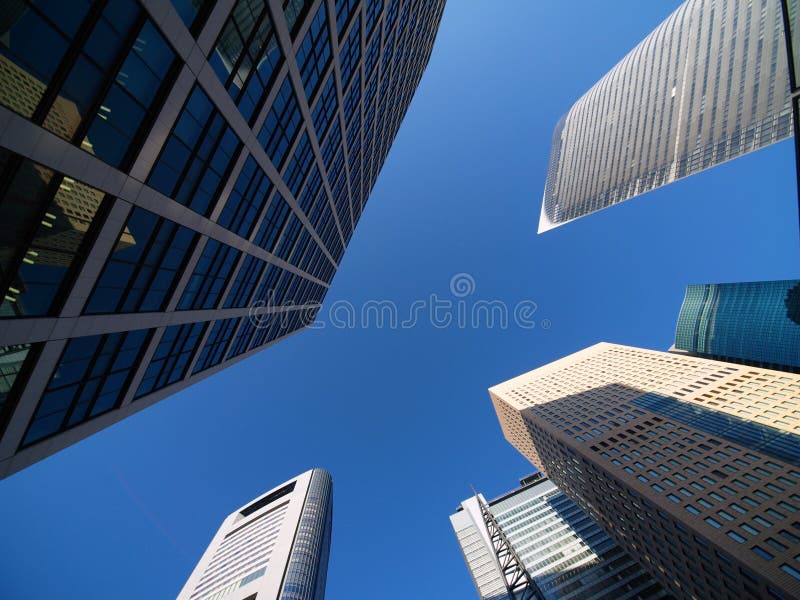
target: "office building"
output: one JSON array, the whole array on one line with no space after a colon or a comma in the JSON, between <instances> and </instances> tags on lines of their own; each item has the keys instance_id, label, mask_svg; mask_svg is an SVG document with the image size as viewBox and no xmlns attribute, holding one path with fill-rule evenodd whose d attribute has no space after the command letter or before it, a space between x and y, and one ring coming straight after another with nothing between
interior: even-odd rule
<instances>
[{"instance_id":1,"label":"office building","mask_svg":"<svg viewBox=\"0 0 800 600\"><path fill-rule=\"evenodd\" d=\"M577 101L555 127L539 225L540 233L786 138L793 136L791 95L780 0L687 0ZM797 0L787 0L796 9Z\"/></svg>"},{"instance_id":2,"label":"office building","mask_svg":"<svg viewBox=\"0 0 800 600\"><path fill-rule=\"evenodd\" d=\"M510 590L502 568L504 548L500 537L492 532L498 528L529 575L528 596L540 600L604 600L654 599L667 597L667 592L579 508L549 480L537 473L520 481L520 487L487 503L480 493L462 502L450 520L481 600L520 600L523 590Z\"/></svg>"},{"instance_id":3,"label":"office building","mask_svg":"<svg viewBox=\"0 0 800 600\"><path fill-rule=\"evenodd\" d=\"M332 528L332 480L328 472L322 469L313 469L269 491L233 513L225 519L178 596L179 600L324 600Z\"/></svg>"},{"instance_id":4,"label":"office building","mask_svg":"<svg viewBox=\"0 0 800 600\"><path fill-rule=\"evenodd\" d=\"M800 373L800 280L692 285L688 286L678 319L673 351L730 362Z\"/></svg>"},{"instance_id":5,"label":"office building","mask_svg":"<svg viewBox=\"0 0 800 600\"><path fill-rule=\"evenodd\" d=\"M670 592L680 598L797 598L800 590L800 375L602 342L489 389L505 437L653 575Z\"/></svg>"},{"instance_id":6,"label":"office building","mask_svg":"<svg viewBox=\"0 0 800 600\"><path fill-rule=\"evenodd\" d=\"M0 478L14 472L280 340L311 323L327 291L429 59L445 1L389 0L108 0L47 4L18 0L0 8L0 400Z\"/></svg>"}]
</instances>

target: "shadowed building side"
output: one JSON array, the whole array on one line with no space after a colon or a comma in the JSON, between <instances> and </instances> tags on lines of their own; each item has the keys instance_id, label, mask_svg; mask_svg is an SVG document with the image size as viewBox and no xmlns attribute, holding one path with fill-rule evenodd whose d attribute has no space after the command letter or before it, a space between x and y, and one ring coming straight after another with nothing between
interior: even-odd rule
<instances>
[{"instance_id":1,"label":"shadowed building side","mask_svg":"<svg viewBox=\"0 0 800 600\"><path fill-rule=\"evenodd\" d=\"M535 465L673 594L682 598L787 598L800 596L800 523L797 519L800 503L800 375L602 342L489 389L507 439L524 453L531 443L536 449Z\"/></svg>"}]
</instances>

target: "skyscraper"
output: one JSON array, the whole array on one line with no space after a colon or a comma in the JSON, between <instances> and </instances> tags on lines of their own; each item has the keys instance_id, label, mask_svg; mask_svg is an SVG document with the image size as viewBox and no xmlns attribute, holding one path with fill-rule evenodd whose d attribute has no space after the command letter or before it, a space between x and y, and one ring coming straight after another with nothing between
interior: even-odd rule
<instances>
[{"instance_id":1,"label":"skyscraper","mask_svg":"<svg viewBox=\"0 0 800 600\"><path fill-rule=\"evenodd\" d=\"M16 0L0 7L0 398L0 478L14 472L288 336L311 321L327 291L429 59L445 0L240 0L218 3L208 0L98 0L94 2L49 3L46 11L30 0Z\"/></svg>"},{"instance_id":2,"label":"skyscraper","mask_svg":"<svg viewBox=\"0 0 800 600\"><path fill-rule=\"evenodd\" d=\"M178 596L178 600L324 600L332 527L332 480L328 472L322 469L313 469L269 491L228 516L224 521Z\"/></svg>"},{"instance_id":3,"label":"skyscraper","mask_svg":"<svg viewBox=\"0 0 800 600\"><path fill-rule=\"evenodd\" d=\"M793 135L791 97L780 0L687 0L576 102L555 127L539 225L542 232ZM795 8L798 0L787 0Z\"/></svg>"},{"instance_id":4,"label":"skyscraper","mask_svg":"<svg viewBox=\"0 0 800 600\"><path fill-rule=\"evenodd\" d=\"M800 375L630 347L600 343L489 389L505 437L676 596L686 598L794 598L800 596Z\"/></svg>"},{"instance_id":5,"label":"skyscraper","mask_svg":"<svg viewBox=\"0 0 800 600\"><path fill-rule=\"evenodd\" d=\"M551 482L540 474L520 480L520 487L488 502L479 494L462 502L450 520L481 600L519 600L506 587L502 566L504 549L489 528L499 528L532 579L532 596L541 600L572 599L619 600L628 598L651 599L667 597L666 591Z\"/></svg>"},{"instance_id":6,"label":"skyscraper","mask_svg":"<svg viewBox=\"0 0 800 600\"><path fill-rule=\"evenodd\" d=\"M800 373L800 280L691 285L687 289L677 323L674 350L708 358Z\"/></svg>"}]
</instances>

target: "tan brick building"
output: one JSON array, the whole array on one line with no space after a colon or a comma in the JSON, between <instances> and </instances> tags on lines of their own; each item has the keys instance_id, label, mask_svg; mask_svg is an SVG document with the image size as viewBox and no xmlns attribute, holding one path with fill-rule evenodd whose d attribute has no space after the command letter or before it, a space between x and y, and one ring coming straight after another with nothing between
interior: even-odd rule
<instances>
[{"instance_id":1,"label":"tan brick building","mask_svg":"<svg viewBox=\"0 0 800 600\"><path fill-rule=\"evenodd\" d=\"M800 598L800 375L624 346L600 343L489 389L505 437L678 597L711 598Z\"/></svg>"}]
</instances>

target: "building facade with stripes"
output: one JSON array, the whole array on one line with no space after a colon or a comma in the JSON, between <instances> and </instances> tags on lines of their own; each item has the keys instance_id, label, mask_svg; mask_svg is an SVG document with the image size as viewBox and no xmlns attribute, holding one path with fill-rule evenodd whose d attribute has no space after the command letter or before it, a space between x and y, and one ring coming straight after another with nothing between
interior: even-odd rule
<instances>
[{"instance_id":1,"label":"building facade with stripes","mask_svg":"<svg viewBox=\"0 0 800 600\"><path fill-rule=\"evenodd\" d=\"M486 504L534 582L532 597L542 600L622 600L667 598L668 594L639 564L618 545L589 517L549 480L540 474L521 479L520 487L486 503L482 496L469 498L460 504L457 512L449 517L479 596L483 600L516 600L506 588L501 567L479 506L480 501Z\"/></svg>"},{"instance_id":2,"label":"building facade with stripes","mask_svg":"<svg viewBox=\"0 0 800 600\"><path fill-rule=\"evenodd\" d=\"M781 0L687 0L577 101L555 127L539 223L539 233L701 171L793 135L791 95ZM797 0L786 0L796 14Z\"/></svg>"},{"instance_id":3,"label":"building facade with stripes","mask_svg":"<svg viewBox=\"0 0 800 600\"><path fill-rule=\"evenodd\" d=\"M324 600L332 531L332 478L324 469L312 469L260 496L225 519L178 596L179 600Z\"/></svg>"},{"instance_id":4,"label":"building facade with stripes","mask_svg":"<svg viewBox=\"0 0 800 600\"><path fill-rule=\"evenodd\" d=\"M393 0L103 0L45 4L31 0L14 0L0 8L0 454L0 478L14 472L308 326L322 302L428 62L445 1Z\"/></svg>"}]
</instances>

